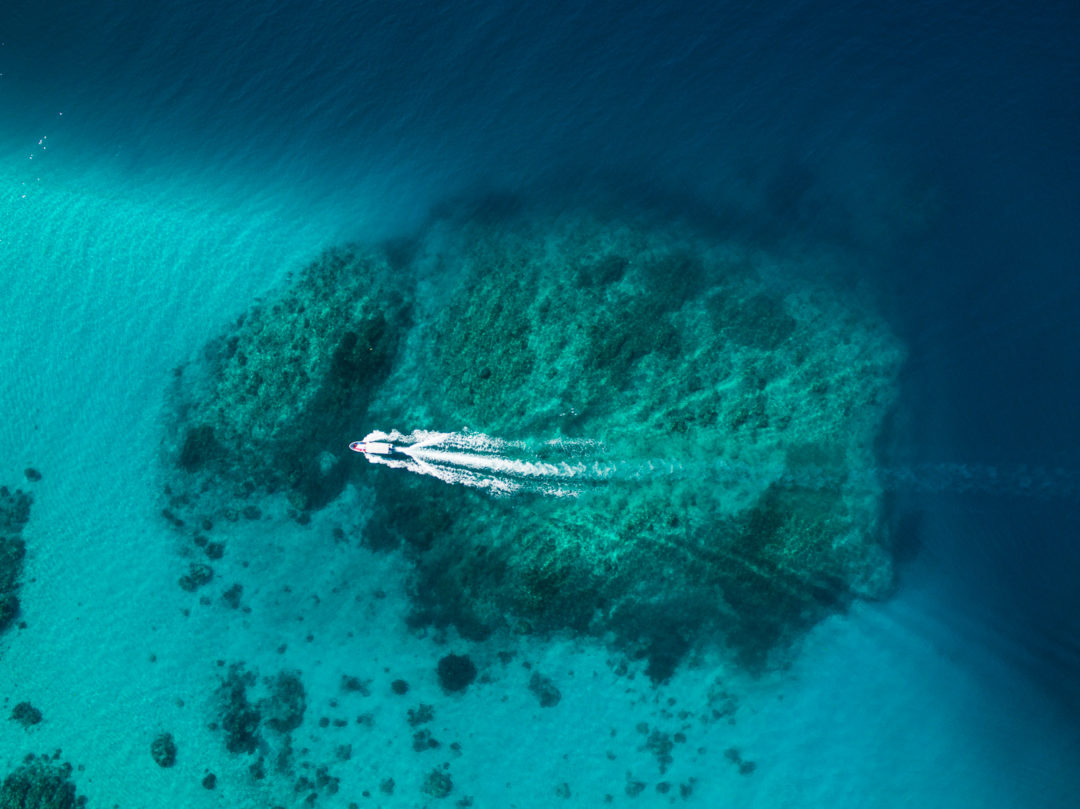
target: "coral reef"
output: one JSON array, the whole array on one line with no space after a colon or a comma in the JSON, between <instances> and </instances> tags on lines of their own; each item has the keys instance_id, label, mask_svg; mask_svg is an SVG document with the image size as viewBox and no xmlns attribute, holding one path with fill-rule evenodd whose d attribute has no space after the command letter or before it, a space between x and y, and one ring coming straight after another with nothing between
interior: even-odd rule
<instances>
[{"instance_id":1,"label":"coral reef","mask_svg":"<svg viewBox=\"0 0 1080 809\"><path fill-rule=\"evenodd\" d=\"M259 705L266 725L279 733L288 733L301 725L306 706L305 691L299 673L282 671L267 681L270 694L260 701Z\"/></svg>"},{"instance_id":2,"label":"coral reef","mask_svg":"<svg viewBox=\"0 0 1080 809\"><path fill-rule=\"evenodd\" d=\"M213 577L213 571L210 566L200 563L190 563L188 573L181 577L178 582L181 588L191 593L200 587L209 583Z\"/></svg>"},{"instance_id":3,"label":"coral reef","mask_svg":"<svg viewBox=\"0 0 1080 809\"><path fill-rule=\"evenodd\" d=\"M158 735L151 744L151 755L155 762L162 768L169 768L175 765L177 754L177 748L172 734L167 732Z\"/></svg>"},{"instance_id":4,"label":"coral reef","mask_svg":"<svg viewBox=\"0 0 1080 809\"><path fill-rule=\"evenodd\" d=\"M233 753L252 753L258 748L260 739L258 729L262 716L248 698L248 689L257 685L256 674L246 671L241 664L232 664L228 674L217 690L216 696L220 718L220 726L226 733L226 748Z\"/></svg>"},{"instance_id":5,"label":"coral reef","mask_svg":"<svg viewBox=\"0 0 1080 809\"><path fill-rule=\"evenodd\" d=\"M25 544L20 534L29 520L32 501L32 495L19 489L12 491L4 485L0 490L0 633L12 624L20 612L19 591L19 580L25 555Z\"/></svg>"},{"instance_id":6,"label":"coral reef","mask_svg":"<svg viewBox=\"0 0 1080 809\"><path fill-rule=\"evenodd\" d=\"M19 489L12 491L3 485L0 489L0 531L7 533L19 533L29 520L32 501L31 495Z\"/></svg>"},{"instance_id":7,"label":"coral reef","mask_svg":"<svg viewBox=\"0 0 1080 809\"><path fill-rule=\"evenodd\" d=\"M407 713L408 724L413 728L431 721L434 719L434 710L433 706L422 703L415 709L409 709Z\"/></svg>"},{"instance_id":8,"label":"coral reef","mask_svg":"<svg viewBox=\"0 0 1080 809\"><path fill-rule=\"evenodd\" d=\"M544 439L579 438L602 442L606 456L640 472L588 488L576 499L522 495L509 502L415 476L374 474L380 511L378 548L403 542L417 561L415 622L456 625L465 636L479 638L501 625L527 631L572 630L601 634L612 631L647 661L651 678L665 680L705 626L718 630L744 665L760 668L771 650L852 598L887 594L893 578L880 516L880 490L848 482L846 470L874 467L873 444L894 398L902 350L882 321L854 298L798 280L798 263L682 227L633 217L604 219L587 213L547 217L534 211L503 220L477 219L433 224L417 250L420 276L439 279L424 329L373 411L396 423L446 425L536 443L538 452L560 461L558 445L545 450ZM648 474L649 464L683 470L680 474Z\"/></svg>"},{"instance_id":9,"label":"coral reef","mask_svg":"<svg viewBox=\"0 0 1080 809\"><path fill-rule=\"evenodd\" d=\"M74 782L69 779L73 768L68 764L58 765L46 758L30 755L23 764L5 777L0 787L0 805L6 809L78 809L86 805L86 797L77 795Z\"/></svg>"},{"instance_id":10,"label":"coral reef","mask_svg":"<svg viewBox=\"0 0 1080 809\"><path fill-rule=\"evenodd\" d=\"M453 783L451 777L446 773L440 770L433 770L426 775L421 788L423 793L432 797L439 798L443 798L449 795L453 788Z\"/></svg>"},{"instance_id":11,"label":"coral reef","mask_svg":"<svg viewBox=\"0 0 1080 809\"><path fill-rule=\"evenodd\" d=\"M437 673L439 682L444 691L449 692L463 691L476 679L477 673L476 666L467 655L448 654L440 659L437 666Z\"/></svg>"},{"instance_id":12,"label":"coral reef","mask_svg":"<svg viewBox=\"0 0 1080 809\"><path fill-rule=\"evenodd\" d=\"M178 370L174 398L174 461L189 479L176 479L170 506L180 509L207 488L232 492L240 499L255 492L287 489L298 508L320 507L338 494L345 478L338 456L344 435L362 413L367 399L389 369L408 318L403 299L388 283L393 271L382 252L353 246L330 250L306 267L295 282L241 316L229 330L205 348L203 361Z\"/></svg>"},{"instance_id":13,"label":"coral reef","mask_svg":"<svg viewBox=\"0 0 1080 809\"><path fill-rule=\"evenodd\" d=\"M561 692L552 680L548 677L543 675L538 672L534 672L531 677L528 686L529 691L536 697L541 707L553 707L561 701Z\"/></svg>"},{"instance_id":14,"label":"coral reef","mask_svg":"<svg viewBox=\"0 0 1080 809\"><path fill-rule=\"evenodd\" d=\"M20 724L25 728L38 724L43 720L42 712L27 701L23 701L16 704L13 709L10 718Z\"/></svg>"},{"instance_id":15,"label":"coral reef","mask_svg":"<svg viewBox=\"0 0 1080 809\"><path fill-rule=\"evenodd\" d=\"M721 636L742 664L760 669L774 650L853 598L885 596L894 580L874 475L874 445L894 398L903 351L881 319L852 292L806 280L835 259L810 253L781 255L638 212L543 211L519 206L506 216L455 214L435 218L402 250L347 247L325 253L293 283L247 313L177 378L175 437L176 486L170 484L169 521L182 528L205 491L226 491L239 500L255 492L283 491L304 519L339 493L349 474L339 456L351 430L383 426L465 429L525 442L542 461L567 461L567 441L593 441L600 464L620 471L561 500L523 493L510 501L384 468L362 469L377 504L361 540L373 550L403 548L415 564L412 624L455 625L465 639L483 638L499 627L525 632L574 631L617 639L656 681L664 681L704 634ZM228 520L261 518L257 505L234 502L218 511ZM203 577L195 565L181 583L194 589Z\"/></svg>"},{"instance_id":16,"label":"coral reef","mask_svg":"<svg viewBox=\"0 0 1080 809\"><path fill-rule=\"evenodd\" d=\"M226 748L232 753L252 753L270 741L259 729L266 728L274 732L273 741L283 749L289 746L288 735L302 723L306 705L306 695L299 672L282 671L271 677L258 678L255 672L248 671L241 663L233 663L215 693L216 709L220 717L220 726L226 736ZM252 696L253 692L262 696Z\"/></svg>"}]
</instances>

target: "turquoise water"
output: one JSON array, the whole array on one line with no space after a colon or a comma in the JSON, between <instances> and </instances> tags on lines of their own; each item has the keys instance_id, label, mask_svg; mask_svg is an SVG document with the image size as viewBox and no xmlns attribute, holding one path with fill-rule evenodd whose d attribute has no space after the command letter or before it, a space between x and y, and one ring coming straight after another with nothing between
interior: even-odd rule
<instances>
[{"instance_id":1,"label":"turquoise water","mask_svg":"<svg viewBox=\"0 0 1080 809\"><path fill-rule=\"evenodd\" d=\"M316 793L316 806L601 805L797 806L1070 806L1080 768L1076 640L1076 355L1077 154L1075 13L1053 3L1025 13L971 6L819 9L788 3L767 10L569 6L526 12L476 4L383 12L281 2L261 10L195 3L170 13L119 6L106 15L84 4L12 5L0 14L0 269L4 306L0 360L0 484L33 492L16 622L0 635L0 778L14 774L27 754L53 753L90 806L295 806ZM611 199L664 221L689 222L716 243L788 257L808 282L868 304L907 357L895 380L897 407L872 448L881 470L873 503L891 529L895 590L824 615L762 669L741 667L706 628L665 678L650 675L650 658L598 631L522 631L547 613L505 612L505 625L481 640L464 625L417 619L417 574L440 566L410 544L378 548L371 520L389 501L424 521L449 504L476 504L455 525L472 536L519 521L520 504L348 457L345 445L372 430L484 428L460 392L438 377L405 388L426 342L404 349L366 424L358 409L332 450L350 465L339 493L301 522L286 495L258 497L259 519L216 517L208 540L226 545L219 560L161 515L175 478L175 369L205 363L207 347L259 299L271 300L328 247L430 233L447 209L476 205L475 222L498 224L514 200L558 213L611 209ZM594 438L631 443L664 421L613 419L602 395L583 416L553 400L523 415L510 407L545 389L540 371L498 387L490 423L507 439ZM265 678L299 671L304 713L287 733L262 725L253 751L231 751L222 686L235 662L256 675L247 698L265 717L288 708ZM938 461L1019 482L1022 467L1066 471L1037 496L999 483L905 485L905 471ZM433 327L459 273L432 264L385 270L386 289L416 296ZM572 505L529 502L530 513L603 537L596 523L622 524L631 494L590 501L599 517L574 523ZM440 683L439 660L467 653L479 676L460 692ZM720 445L693 432L653 456L681 462ZM150 747L166 731L178 747L174 767L158 766ZM177 582L208 561L215 578L192 593ZM764 438L737 461L760 482ZM22 701L42 712L37 725L6 719ZM694 322L695 291L676 326Z\"/></svg>"}]
</instances>

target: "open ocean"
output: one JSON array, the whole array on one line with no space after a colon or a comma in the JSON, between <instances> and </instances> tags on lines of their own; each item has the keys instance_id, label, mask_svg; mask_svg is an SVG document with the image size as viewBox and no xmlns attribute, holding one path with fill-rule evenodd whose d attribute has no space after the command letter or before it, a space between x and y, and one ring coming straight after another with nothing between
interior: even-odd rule
<instances>
[{"instance_id":1,"label":"open ocean","mask_svg":"<svg viewBox=\"0 0 1080 809\"><path fill-rule=\"evenodd\" d=\"M589 807L602 806L1067 809L1080 791L1080 8L1075 2L760 2L345 3L338 0L174 3L4 0L0 15L0 485L33 494L17 576L19 613L0 639L0 804L21 807L76 805L65 776L90 807ZM194 593L177 584L195 557L161 508L170 470L170 395L178 367L198 361L239 316L332 246L409 239L440 212L511 199L554 212L620 203L790 256L812 248L847 257L832 282L872 302L904 349L897 405L880 440L896 486L885 497L898 579L888 598L857 601L815 625L775 667L746 673L706 643L660 679L599 636L525 631L477 641L457 626L422 626L410 618L410 558L362 540L370 480L408 474L353 459L342 493L300 524L282 511L217 528L228 542L212 583ZM222 705L246 672L263 721L257 747L238 751ZM448 688L437 667L450 653L470 657L479 675L462 690ZM18 785L52 777L57 803L36 802ZM463 425L398 422L368 428L460 430ZM910 479L937 463L951 471L936 481ZM175 762L161 763L164 733L175 744ZM243 582L240 605L222 592Z\"/></svg>"}]
</instances>

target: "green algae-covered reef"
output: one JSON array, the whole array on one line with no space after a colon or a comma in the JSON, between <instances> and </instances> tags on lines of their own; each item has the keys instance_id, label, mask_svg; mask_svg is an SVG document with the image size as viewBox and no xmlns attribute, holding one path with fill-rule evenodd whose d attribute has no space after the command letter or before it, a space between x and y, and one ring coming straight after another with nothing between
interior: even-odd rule
<instances>
[{"instance_id":1,"label":"green algae-covered reef","mask_svg":"<svg viewBox=\"0 0 1080 809\"><path fill-rule=\"evenodd\" d=\"M19 593L21 572L26 551L24 540L20 536L23 529L29 520L32 498L30 494L19 489L12 491L6 486L0 486L0 633L13 624L20 611Z\"/></svg>"},{"instance_id":2,"label":"green algae-covered reef","mask_svg":"<svg viewBox=\"0 0 1080 809\"><path fill-rule=\"evenodd\" d=\"M174 459L181 476L170 490L202 492L225 486L236 495L285 489L294 505L304 509L323 505L339 493L345 477L336 452L378 385L387 376L409 317L403 296L389 284L393 272L384 253L371 249L349 246L327 251L301 272L295 281L244 313L231 329L207 345L201 362L179 368L174 397Z\"/></svg>"},{"instance_id":3,"label":"green algae-covered reef","mask_svg":"<svg viewBox=\"0 0 1080 809\"><path fill-rule=\"evenodd\" d=\"M650 677L664 680L683 656L706 639L718 639L746 666L759 669L774 651L853 598L885 596L893 581L880 489L873 484L874 446L894 400L902 349L879 317L852 293L820 281L829 260L813 252L774 252L650 217L561 211L557 214L520 210L510 215L434 219L391 261L375 249L325 257L275 300L260 305L215 346L216 363L187 421L178 459L182 468L223 461L241 470L238 478L282 481L296 489L321 452L339 452L366 408L366 429L466 430L529 444L552 463L566 447L589 447L591 462L620 472L590 481L571 498L524 492L501 498L397 469L357 463L348 471L354 484L374 490L375 507L361 540L373 548L401 548L414 560L414 622L454 626L471 638L502 629L529 632L571 631L606 638L647 660ZM272 451L254 464L242 450L254 440ZM332 284L317 281L332 263ZM326 501L307 494L308 507Z\"/></svg>"},{"instance_id":4,"label":"green algae-covered reef","mask_svg":"<svg viewBox=\"0 0 1080 809\"><path fill-rule=\"evenodd\" d=\"M31 754L25 758L22 764L5 776L0 784L0 806L16 808L45 807L52 809L80 809L87 805L87 797L77 793L75 783L70 779L74 769L69 763L57 764L46 755L38 756Z\"/></svg>"},{"instance_id":5,"label":"green algae-covered reef","mask_svg":"<svg viewBox=\"0 0 1080 809\"><path fill-rule=\"evenodd\" d=\"M866 471L876 464L872 447L893 400L902 351L882 321L834 289L815 287L804 279L813 267L679 227L642 219L563 214L432 227L417 254L421 277L435 279L418 355L403 362L379 408L389 423L463 428L511 439L577 438L601 443L604 457L639 473L593 485L572 499L527 495L499 500L413 476L381 474L375 478L385 523L417 550L419 615L480 633L504 624L539 632L569 628L598 635L613 632L650 660L650 674L660 679L705 630L723 637L745 664L761 666L770 650L853 597L885 595L893 580L879 496L863 473L847 485L847 470Z\"/></svg>"}]
</instances>

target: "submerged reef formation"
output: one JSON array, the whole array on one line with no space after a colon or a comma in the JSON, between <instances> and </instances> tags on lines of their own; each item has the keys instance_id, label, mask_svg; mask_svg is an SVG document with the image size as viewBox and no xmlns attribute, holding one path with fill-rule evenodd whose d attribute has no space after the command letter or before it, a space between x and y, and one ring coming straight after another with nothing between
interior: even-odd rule
<instances>
[{"instance_id":1,"label":"submerged reef formation","mask_svg":"<svg viewBox=\"0 0 1080 809\"><path fill-rule=\"evenodd\" d=\"M453 426L515 439L589 439L631 473L590 486L575 499L525 495L500 500L416 476L377 475L380 528L398 534L417 555L417 620L452 623L475 637L506 624L529 631L574 630L601 635L612 631L649 660L649 675L663 680L705 626L718 630L745 665L761 666L772 648L854 596L877 597L889 591L893 575L880 515L880 492L847 482L845 471L874 467L873 444L893 399L902 351L883 323L840 293L798 281L800 268L759 250L707 238L686 228L638 219L604 219L584 214L558 217L522 216L506 221L476 220L433 228L419 254L425 273L445 285L427 317L421 372L395 376L380 407L389 421ZM537 444L540 457L569 461L559 444Z\"/></svg>"},{"instance_id":2,"label":"submerged reef formation","mask_svg":"<svg viewBox=\"0 0 1080 809\"><path fill-rule=\"evenodd\" d=\"M155 737L151 745L151 754L154 761L162 768L170 768L174 766L177 758L177 747L174 739L171 733L165 732Z\"/></svg>"},{"instance_id":3,"label":"submerged reef formation","mask_svg":"<svg viewBox=\"0 0 1080 809\"><path fill-rule=\"evenodd\" d=\"M258 491L288 490L292 502L301 509L322 507L340 492L345 478L336 454L342 447L341 438L363 412L364 403L389 370L408 317L402 296L390 284L393 273L384 253L354 246L329 250L305 268L294 282L241 316L232 327L206 347L202 361L178 369L174 398L173 454L177 470L185 473L170 484L172 514L209 490L239 499Z\"/></svg>"},{"instance_id":4,"label":"submerged reef formation","mask_svg":"<svg viewBox=\"0 0 1080 809\"><path fill-rule=\"evenodd\" d=\"M26 550L24 541L20 536L23 528L29 520L32 499L31 495L19 489L12 491L4 485L0 490L0 633L14 622L20 611L19 592L19 581Z\"/></svg>"},{"instance_id":5,"label":"submerged reef formation","mask_svg":"<svg viewBox=\"0 0 1080 809\"><path fill-rule=\"evenodd\" d=\"M223 733L225 746L230 753L248 757L247 774L256 782L275 775L292 782L292 791L296 794L307 793L304 804L313 806L320 795L337 793L340 787L340 777L331 774L330 765L309 759L310 749L306 746L294 747L293 734L303 723L309 699L300 674L294 671L280 670L273 676L261 676L236 661L228 669L213 697L212 708L215 718L210 727ZM203 785L210 790L216 787L218 776L211 773L204 778ZM347 727L348 721L339 718L334 720L335 728ZM317 723L319 728L328 728L330 719L323 717ZM349 755L339 756L338 760L347 760Z\"/></svg>"},{"instance_id":6,"label":"submerged reef formation","mask_svg":"<svg viewBox=\"0 0 1080 809\"><path fill-rule=\"evenodd\" d=\"M24 727L28 728L43 721L43 715L40 710L27 701L23 701L16 704L11 713L10 718Z\"/></svg>"},{"instance_id":7,"label":"submerged reef formation","mask_svg":"<svg viewBox=\"0 0 1080 809\"><path fill-rule=\"evenodd\" d=\"M546 213L518 208L513 214L437 217L404 248L330 252L269 303L259 305L210 347L203 371L185 370L180 379L175 467L207 488L215 478L240 488L285 489L299 508L317 508L339 492L347 474L331 453L370 428L468 430L526 443L533 458L557 464L581 459L615 472L584 481L572 498L524 492L507 499L384 467L354 464L353 481L374 491L375 509L361 539L372 549L403 548L414 562L414 623L454 624L465 637L481 638L500 628L531 632L567 630L618 639L661 681L702 637L720 637L743 664L759 669L775 649L854 597L881 597L893 580L879 489L873 486L874 446L893 401L903 351L882 320L852 294L808 280L828 261L814 254L773 253L684 225L636 214Z\"/></svg>"},{"instance_id":8,"label":"submerged reef formation","mask_svg":"<svg viewBox=\"0 0 1080 809\"><path fill-rule=\"evenodd\" d=\"M273 731L268 738L286 737L301 724L306 707L305 691L299 673L282 671L272 678L263 678L261 682L255 673L246 670L241 663L233 663L216 693L217 709L220 716L220 727L225 732L227 749L234 753L252 753L266 745L266 740L260 732L261 728ZM289 744L287 740L278 745L287 750ZM262 696L252 696L261 686Z\"/></svg>"},{"instance_id":9,"label":"submerged reef formation","mask_svg":"<svg viewBox=\"0 0 1080 809\"><path fill-rule=\"evenodd\" d=\"M0 786L0 805L6 809L73 809L86 806L86 797L77 794L75 784L70 778L73 769L70 764L56 764L48 758L29 755L23 764L7 775Z\"/></svg>"}]
</instances>

